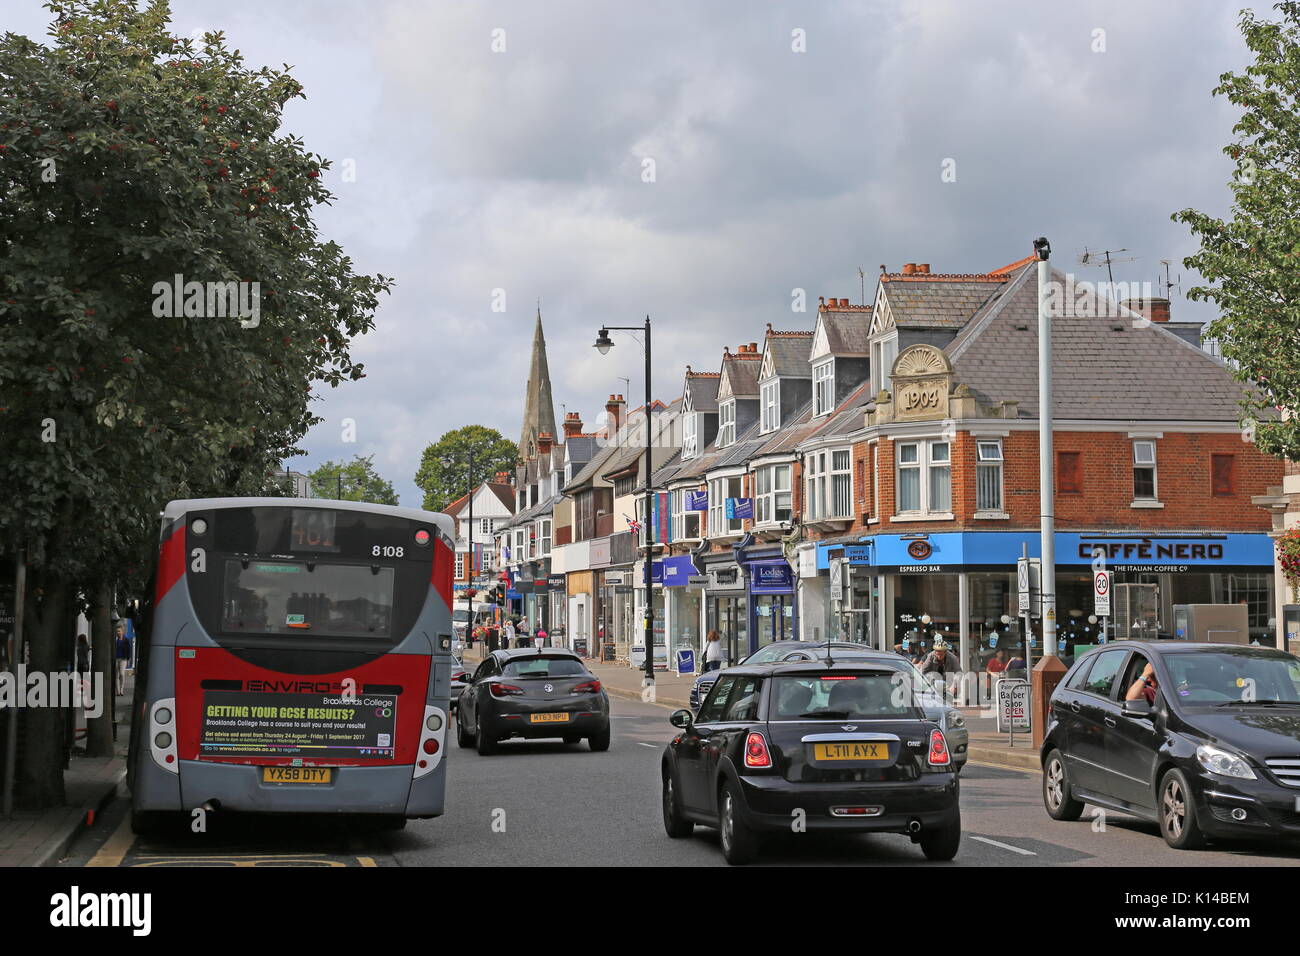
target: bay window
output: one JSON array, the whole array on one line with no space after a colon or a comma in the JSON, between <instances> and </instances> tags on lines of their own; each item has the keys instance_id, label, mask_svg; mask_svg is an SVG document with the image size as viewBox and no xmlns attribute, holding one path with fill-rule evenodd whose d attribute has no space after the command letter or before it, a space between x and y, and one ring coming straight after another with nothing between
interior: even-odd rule
<instances>
[{"instance_id":1,"label":"bay window","mask_svg":"<svg viewBox=\"0 0 1300 956\"><path fill-rule=\"evenodd\" d=\"M701 515L699 511L687 510L688 499L694 489L680 489L672 492L672 537L674 541L685 539L697 539L701 537L700 527Z\"/></svg>"},{"instance_id":2,"label":"bay window","mask_svg":"<svg viewBox=\"0 0 1300 956\"><path fill-rule=\"evenodd\" d=\"M546 518L537 522L537 526L538 556L543 558L549 555L551 550L552 526L552 519Z\"/></svg>"},{"instance_id":3,"label":"bay window","mask_svg":"<svg viewBox=\"0 0 1300 956\"><path fill-rule=\"evenodd\" d=\"M725 503L727 498L739 498L742 494L742 484L740 476L728 478L712 479L708 482L709 510L709 532L713 537L740 533L742 529L742 519L727 519Z\"/></svg>"},{"instance_id":4,"label":"bay window","mask_svg":"<svg viewBox=\"0 0 1300 956\"><path fill-rule=\"evenodd\" d=\"M755 474L756 491L755 498L755 520L757 524L789 522L792 515L791 464L777 464L756 469Z\"/></svg>"},{"instance_id":5,"label":"bay window","mask_svg":"<svg viewBox=\"0 0 1300 956\"><path fill-rule=\"evenodd\" d=\"M814 452L807 457L805 465L807 473L805 482L807 515L810 520L817 520L850 517L852 512L852 470L850 449L837 449Z\"/></svg>"}]
</instances>

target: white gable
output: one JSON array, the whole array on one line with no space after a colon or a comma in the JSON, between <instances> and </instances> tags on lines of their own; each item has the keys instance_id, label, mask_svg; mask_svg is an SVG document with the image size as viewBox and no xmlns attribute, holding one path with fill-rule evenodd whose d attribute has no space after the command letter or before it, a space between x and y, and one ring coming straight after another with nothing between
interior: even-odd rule
<instances>
[{"instance_id":1,"label":"white gable","mask_svg":"<svg viewBox=\"0 0 1300 956\"><path fill-rule=\"evenodd\" d=\"M812 341L812 346L810 354L810 363L814 363L817 359L832 354L821 314L819 314L817 324Z\"/></svg>"},{"instance_id":2,"label":"white gable","mask_svg":"<svg viewBox=\"0 0 1300 956\"><path fill-rule=\"evenodd\" d=\"M871 335L893 328L895 324L889 304L888 298L885 293L885 283L878 284L876 300L872 312L872 319L870 329Z\"/></svg>"},{"instance_id":3,"label":"white gable","mask_svg":"<svg viewBox=\"0 0 1300 956\"><path fill-rule=\"evenodd\" d=\"M769 346L765 350L761 365L759 376L759 381L765 381L773 377L775 373L774 366L774 358Z\"/></svg>"},{"instance_id":4,"label":"white gable","mask_svg":"<svg viewBox=\"0 0 1300 956\"><path fill-rule=\"evenodd\" d=\"M729 381L728 368L724 363L717 395L717 399L720 404L725 399L732 397L732 388Z\"/></svg>"}]
</instances>

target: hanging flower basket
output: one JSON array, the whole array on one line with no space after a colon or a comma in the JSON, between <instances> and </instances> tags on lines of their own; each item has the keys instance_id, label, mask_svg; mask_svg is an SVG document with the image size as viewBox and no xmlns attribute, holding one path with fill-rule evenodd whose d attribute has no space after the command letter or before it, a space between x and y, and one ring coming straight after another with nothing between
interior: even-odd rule
<instances>
[{"instance_id":1,"label":"hanging flower basket","mask_svg":"<svg viewBox=\"0 0 1300 956\"><path fill-rule=\"evenodd\" d=\"M1285 532L1277 538L1275 544L1278 556L1280 568L1292 591L1292 603L1300 603L1300 528L1294 528Z\"/></svg>"}]
</instances>

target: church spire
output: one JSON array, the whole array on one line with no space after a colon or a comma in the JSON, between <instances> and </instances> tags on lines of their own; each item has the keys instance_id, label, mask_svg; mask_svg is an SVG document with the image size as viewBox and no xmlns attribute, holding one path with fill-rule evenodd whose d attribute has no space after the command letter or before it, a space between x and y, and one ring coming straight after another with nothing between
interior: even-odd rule
<instances>
[{"instance_id":1,"label":"church spire","mask_svg":"<svg viewBox=\"0 0 1300 956\"><path fill-rule=\"evenodd\" d=\"M529 374L526 390L523 421L518 451L520 460L527 460L537 455L538 437L541 433L548 433L554 438L556 434L551 383L546 354L546 349L539 304L536 320Z\"/></svg>"}]
</instances>

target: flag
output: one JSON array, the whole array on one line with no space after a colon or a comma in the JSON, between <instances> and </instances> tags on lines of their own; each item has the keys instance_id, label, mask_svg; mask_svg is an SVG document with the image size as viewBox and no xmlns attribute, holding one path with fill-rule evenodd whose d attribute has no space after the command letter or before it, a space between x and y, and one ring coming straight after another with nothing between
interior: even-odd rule
<instances>
[{"instance_id":1,"label":"flag","mask_svg":"<svg viewBox=\"0 0 1300 956\"><path fill-rule=\"evenodd\" d=\"M634 534L639 534L641 530L641 523L637 520L625 514L623 515L627 523L629 531Z\"/></svg>"}]
</instances>

